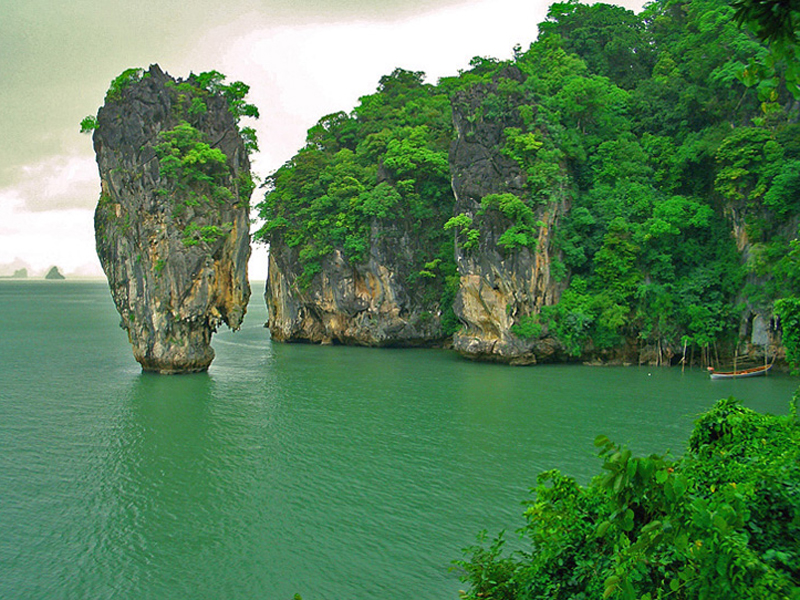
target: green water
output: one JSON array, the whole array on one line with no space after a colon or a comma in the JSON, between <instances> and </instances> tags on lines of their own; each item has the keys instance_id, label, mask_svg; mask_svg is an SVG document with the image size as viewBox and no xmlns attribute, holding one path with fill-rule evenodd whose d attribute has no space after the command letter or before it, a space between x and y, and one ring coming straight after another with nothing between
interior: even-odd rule
<instances>
[{"instance_id":1,"label":"green water","mask_svg":"<svg viewBox=\"0 0 800 600\"><path fill-rule=\"evenodd\" d=\"M104 282L0 282L0 598L243 599L288 600L297 592L306 600L389 599L455 599L461 584L449 567L480 530L516 529L522 522L520 504L539 471L556 467L584 482L598 469L591 442L599 432L630 444L636 453L681 449L694 417L720 397L735 394L759 410L784 413L797 381L785 376L711 383L701 371L563 366L520 368L470 363L446 351L371 349L272 344L263 326L266 316L258 286L242 331L215 335L216 360L207 374L169 377L140 374Z\"/></svg>"}]
</instances>

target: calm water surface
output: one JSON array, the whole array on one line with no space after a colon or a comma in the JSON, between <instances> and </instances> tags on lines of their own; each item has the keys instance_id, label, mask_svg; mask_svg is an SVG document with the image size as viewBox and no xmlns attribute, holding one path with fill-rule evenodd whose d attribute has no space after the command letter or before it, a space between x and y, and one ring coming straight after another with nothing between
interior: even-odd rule
<instances>
[{"instance_id":1,"label":"calm water surface","mask_svg":"<svg viewBox=\"0 0 800 600\"><path fill-rule=\"evenodd\" d=\"M455 599L462 585L449 567L480 530L517 529L522 523L522 503L538 472L555 467L585 483L599 468L591 443L599 432L630 445L637 454L682 450L694 416L732 393L757 410L785 414L796 380L780 375L764 379L711 382L701 371L563 366L519 368L469 363L446 351L392 350L272 344L263 326L266 316L258 284L242 331L218 333L213 340L218 355L207 375L157 376L140 373L104 282L4 281L0 283L0 598L243 599L288 600L297 592L306 600Z\"/></svg>"}]
</instances>

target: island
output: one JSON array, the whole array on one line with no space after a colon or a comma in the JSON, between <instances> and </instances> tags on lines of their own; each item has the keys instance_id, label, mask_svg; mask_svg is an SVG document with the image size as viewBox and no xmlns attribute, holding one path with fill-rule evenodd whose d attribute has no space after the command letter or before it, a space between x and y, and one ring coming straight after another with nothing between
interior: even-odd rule
<instances>
[{"instance_id":1,"label":"island","mask_svg":"<svg viewBox=\"0 0 800 600\"><path fill-rule=\"evenodd\" d=\"M81 130L91 131L101 182L100 196L95 213L96 248L123 326L128 333L135 358L146 372L187 373L206 370L214 357L210 339L222 322L236 330L242 323L250 293L246 265L250 254L249 199L254 186L247 153L256 145L251 129L238 127L240 116L258 116L254 108L242 100L248 89L241 81L226 85L224 76L216 71L189 76L186 80L173 78L153 64L149 69L128 69L113 81L97 116L85 118Z\"/></svg>"},{"instance_id":2,"label":"island","mask_svg":"<svg viewBox=\"0 0 800 600\"><path fill-rule=\"evenodd\" d=\"M48 280L62 280L66 279L64 275L60 272L57 266L54 266L49 269L44 278Z\"/></svg>"},{"instance_id":3,"label":"island","mask_svg":"<svg viewBox=\"0 0 800 600\"><path fill-rule=\"evenodd\" d=\"M352 109L323 116L308 132L304 147L266 179L266 194L258 205L264 224L255 237L271 249L265 293L273 341L392 346L425 345L451 347L468 359L524 365L558 362L665 365L729 363L760 365L782 355L781 319L774 302L800 294L797 191L800 185L799 80L788 59L765 60L767 48L732 20L732 8L709 2L690 2L680 18L659 2L639 16L621 6L555 3L530 48L517 47L509 60L475 57L465 71L429 84L424 73L399 68L381 78L374 93L363 95Z\"/></svg>"}]
</instances>

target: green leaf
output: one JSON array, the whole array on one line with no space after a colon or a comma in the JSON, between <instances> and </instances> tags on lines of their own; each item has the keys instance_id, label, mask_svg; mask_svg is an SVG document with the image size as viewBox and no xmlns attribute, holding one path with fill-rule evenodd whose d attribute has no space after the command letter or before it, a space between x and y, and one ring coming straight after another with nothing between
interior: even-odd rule
<instances>
[{"instance_id":1,"label":"green leaf","mask_svg":"<svg viewBox=\"0 0 800 600\"><path fill-rule=\"evenodd\" d=\"M718 515L714 515L712 519L712 524L715 529L721 533L725 533L729 529L728 524L722 516Z\"/></svg>"},{"instance_id":2,"label":"green leaf","mask_svg":"<svg viewBox=\"0 0 800 600\"><path fill-rule=\"evenodd\" d=\"M633 478L636 474L639 461L636 459L629 459L626 466L626 475L629 480Z\"/></svg>"},{"instance_id":3,"label":"green leaf","mask_svg":"<svg viewBox=\"0 0 800 600\"><path fill-rule=\"evenodd\" d=\"M625 512L622 523L622 529L627 532L631 531L634 526L634 513L631 509L627 509Z\"/></svg>"},{"instance_id":4,"label":"green leaf","mask_svg":"<svg viewBox=\"0 0 800 600\"><path fill-rule=\"evenodd\" d=\"M603 447L607 446L611 443L608 437L604 435L598 435L595 439L593 444L597 447Z\"/></svg>"},{"instance_id":5,"label":"green leaf","mask_svg":"<svg viewBox=\"0 0 800 600\"><path fill-rule=\"evenodd\" d=\"M613 575L606 579L604 583L605 588L603 598L606 599L609 597L619 588L620 578L619 576Z\"/></svg>"},{"instance_id":6,"label":"green leaf","mask_svg":"<svg viewBox=\"0 0 800 600\"><path fill-rule=\"evenodd\" d=\"M673 489L676 500L677 499L681 498L687 490L687 481L685 477L681 476L678 476L673 479Z\"/></svg>"},{"instance_id":7,"label":"green leaf","mask_svg":"<svg viewBox=\"0 0 800 600\"><path fill-rule=\"evenodd\" d=\"M727 577L728 567L730 559L726 554L720 554L715 565L716 571L721 577Z\"/></svg>"},{"instance_id":8,"label":"green leaf","mask_svg":"<svg viewBox=\"0 0 800 600\"><path fill-rule=\"evenodd\" d=\"M611 521L606 520L599 523L596 529L595 535L599 537L603 537L606 533L611 525Z\"/></svg>"}]
</instances>

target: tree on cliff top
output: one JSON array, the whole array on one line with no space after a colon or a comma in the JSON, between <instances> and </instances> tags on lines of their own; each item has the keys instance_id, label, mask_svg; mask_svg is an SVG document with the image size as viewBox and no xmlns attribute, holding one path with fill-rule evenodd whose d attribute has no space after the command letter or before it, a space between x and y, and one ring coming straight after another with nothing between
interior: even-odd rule
<instances>
[{"instance_id":1,"label":"tree on cliff top","mask_svg":"<svg viewBox=\"0 0 800 600\"><path fill-rule=\"evenodd\" d=\"M245 97L249 92L250 86L240 81L236 81L229 84L225 84L226 76L215 70L198 74L190 73L186 82L179 83L177 87L187 86L196 93L214 94L221 95L226 101L231 112L234 116L240 133L245 141L245 147L249 153L258 151L258 147L255 130L251 127L239 127L240 120L244 117L259 118L259 110L255 105L245 101ZM127 69L111 81L105 97L105 102L117 101L121 99L123 90L128 86L148 76L147 71L139 67ZM82 119L80 126L80 133L91 133L97 126L97 116L89 115ZM190 110L196 113L206 112L202 98L196 98Z\"/></svg>"},{"instance_id":2,"label":"tree on cliff top","mask_svg":"<svg viewBox=\"0 0 800 600\"><path fill-rule=\"evenodd\" d=\"M452 215L454 199L450 185L448 151L453 135L449 99L441 89L424 82L424 73L395 69L391 74L381 78L376 92L359 98L359 104L350 113L339 112L324 116L308 132L305 146L290 160L266 179L267 193L258 207L265 224L255 235L255 239L294 251L302 272L296 284L305 291L321 269L324 258L339 250L352 266L365 262L374 248L388 239L400 239L407 235L416 242L392 259L411 295L430 310L441 302L443 312L452 313L452 291L446 282L455 272L451 235L444 231L443 225Z\"/></svg>"}]
</instances>

